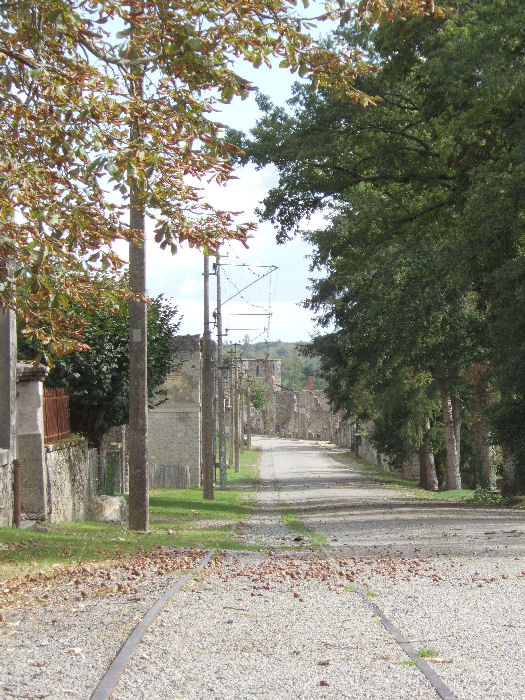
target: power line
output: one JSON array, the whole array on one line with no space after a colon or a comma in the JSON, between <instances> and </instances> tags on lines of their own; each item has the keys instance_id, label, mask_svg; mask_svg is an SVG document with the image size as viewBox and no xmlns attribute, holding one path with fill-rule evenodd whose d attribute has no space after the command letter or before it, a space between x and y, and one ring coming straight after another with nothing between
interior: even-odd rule
<instances>
[{"instance_id":1,"label":"power line","mask_svg":"<svg viewBox=\"0 0 525 700\"><path fill-rule=\"evenodd\" d=\"M227 303L235 298L241 294L249 288L269 275L273 272L279 268L274 265L271 266L263 266L266 267L270 267L270 269L265 273L259 276L254 280L241 289L239 291L235 284L228 278L229 280L237 290L235 294L228 298L223 304L223 305ZM253 306L257 306L252 304L251 304Z\"/></svg>"}]
</instances>

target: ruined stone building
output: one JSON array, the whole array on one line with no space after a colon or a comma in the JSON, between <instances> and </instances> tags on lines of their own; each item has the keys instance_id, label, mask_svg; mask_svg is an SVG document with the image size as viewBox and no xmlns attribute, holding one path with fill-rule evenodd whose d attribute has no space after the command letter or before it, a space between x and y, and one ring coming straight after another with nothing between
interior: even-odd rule
<instances>
[{"instance_id":1,"label":"ruined stone building","mask_svg":"<svg viewBox=\"0 0 525 700\"><path fill-rule=\"evenodd\" d=\"M201 455L201 385L202 357L200 335L179 336L175 339L176 351L176 368L169 374L163 387L165 393L165 401L148 413L148 457L150 468L150 484L152 488L174 487L195 487L200 485Z\"/></svg>"},{"instance_id":2,"label":"ruined stone building","mask_svg":"<svg viewBox=\"0 0 525 700\"><path fill-rule=\"evenodd\" d=\"M253 433L266 434L271 436L276 434L276 413L277 397L281 392L281 360L272 360L268 358L248 359L242 358L240 362L240 371L244 381L256 380L262 383L266 390L266 406L259 411L250 411L248 406L244 406L244 424L247 420L249 415Z\"/></svg>"},{"instance_id":3,"label":"ruined stone building","mask_svg":"<svg viewBox=\"0 0 525 700\"><path fill-rule=\"evenodd\" d=\"M177 368L169 374L163 388L166 393L165 402L149 412L148 440L149 444L150 484L152 488L173 488L196 487L200 485L202 452L201 448L202 357L200 336L178 336L175 340L177 351ZM238 358L239 389L242 393L251 379L259 380L266 390L266 405L260 410L248 409L247 400L240 401L243 428L246 435L249 419L252 433L296 439L326 440L351 449L356 431L355 422L343 419L342 415L332 410L325 392L313 388L313 378L307 376L304 391L291 391L281 385L281 360L265 358L252 359ZM230 433L233 403L232 373L227 370L225 380L225 419L227 438ZM361 446L361 455L376 463L381 459L367 439L365 428Z\"/></svg>"},{"instance_id":4,"label":"ruined stone building","mask_svg":"<svg viewBox=\"0 0 525 700\"><path fill-rule=\"evenodd\" d=\"M247 377L258 379L267 387L267 402L265 408L250 415L252 432L262 434L293 438L328 440L334 439L340 418L331 409L324 391L314 390L313 377L307 377L305 381L305 389L300 391L289 390L281 385L281 360L260 359L250 360L242 359L242 371ZM249 418L245 410L245 421Z\"/></svg>"}]
</instances>

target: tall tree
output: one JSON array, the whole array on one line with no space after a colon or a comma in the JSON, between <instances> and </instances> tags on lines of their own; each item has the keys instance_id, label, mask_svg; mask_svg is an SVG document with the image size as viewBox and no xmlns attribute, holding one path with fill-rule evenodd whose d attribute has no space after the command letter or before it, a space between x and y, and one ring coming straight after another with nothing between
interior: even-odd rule
<instances>
[{"instance_id":1,"label":"tall tree","mask_svg":"<svg viewBox=\"0 0 525 700\"><path fill-rule=\"evenodd\" d=\"M522 27L514 20L524 12L519 3L458 2L458 14L440 21L360 29L347 34L351 44L360 41L382 68L382 74L359 78L359 88L380 98L377 108L364 110L326 93L316 95L297 87L289 113L262 102L267 115L259 124L251 141L241 142L257 164L274 163L280 171L280 184L265 201L262 214L278 225L282 240L301 228L301 218L330 203L338 213L329 229L310 235L318 253L315 263L327 269L327 278L315 284L310 306L321 314L321 322L335 321L339 336L326 338L324 349L330 390L335 398L348 391L350 378L363 390L363 382L375 393L378 373L384 382L400 366L430 373L441 392L442 417L447 436L448 488L460 486L457 393L470 368L491 359L489 376L494 381L508 361L501 362L507 351L495 337L502 313L496 303L509 269L518 269L523 238L521 169L518 162L522 146L520 102L523 60ZM487 40L497 59L486 63ZM518 387L519 369L510 379ZM519 406L520 389L512 400ZM485 429L484 444L491 438ZM510 395L500 387L502 398ZM516 71L503 70L511 64Z\"/></svg>"}]
</instances>

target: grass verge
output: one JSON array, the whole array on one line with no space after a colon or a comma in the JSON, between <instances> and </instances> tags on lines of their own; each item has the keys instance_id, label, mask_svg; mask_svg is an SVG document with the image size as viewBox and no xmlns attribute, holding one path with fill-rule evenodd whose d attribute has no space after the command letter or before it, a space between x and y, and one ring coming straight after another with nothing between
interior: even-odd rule
<instances>
[{"instance_id":1,"label":"grass verge","mask_svg":"<svg viewBox=\"0 0 525 700\"><path fill-rule=\"evenodd\" d=\"M347 452L337 455L337 460L366 477L371 481L382 486L430 500L434 500L444 502L471 502L475 493L473 489L448 490L433 492L422 489L419 485L417 481L403 478L398 474L386 470L362 458L356 459L352 452Z\"/></svg>"},{"instance_id":2,"label":"grass verge","mask_svg":"<svg viewBox=\"0 0 525 700\"><path fill-rule=\"evenodd\" d=\"M294 531L304 537L313 548L318 549L322 546L328 547L329 546L325 538L308 528L293 509L286 505L284 505L282 518L284 523Z\"/></svg>"},{"instance_id":3,"label":"grass verge","mask_svg":"<svg viewBox=\"0 0 525 700\"><path fill-rule=\"evenodd\" d=\"M204 500L200 489L175 490L168 489L150 491L150 529L147 533L131 531L121 525L90 522L75 522L52 525L45 523L45 531L30 529L0 528L0 582L54 567L77 563L83 563L139 554L159 546L202 548L217 547L235 549L242 547L230 534L233 524L251 517L255 504L255 490L258 479L258 453L253 449L241 455L239 473L228 470L228 486L224 491L216 488L214 500Z\"/></svg>"}]
</instances>

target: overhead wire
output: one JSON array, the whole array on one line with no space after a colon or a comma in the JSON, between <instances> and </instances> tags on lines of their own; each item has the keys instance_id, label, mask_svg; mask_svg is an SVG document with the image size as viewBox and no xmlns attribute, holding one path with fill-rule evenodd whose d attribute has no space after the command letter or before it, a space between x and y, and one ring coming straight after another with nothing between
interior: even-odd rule
<instances>
[{"instance_id":1,"label":"overhead wire","mask_svg":"<svg viewBox=\"0 0 525 700\"><path fill-rule=\"evenodd\" d=\"M261 310L265 313L259 315L266 316L268 320L259 334L251 342L264 335L267 343L269 335L271 317L272 313L271 308L271 273L275 272L278 266L268 265L250 265L246 263L242 263L238 265L234 264L235 268L242 267L256 278L245 287L241 288L239 283L233 279L231 274L228 273L224 266L222 266L223 276L235 291L233 295L222 304L225 304L232 299L238 297L240 301L252 308ZM249 300L244 293L246 290L265 278L268 277L269 293L269 301L268 305L259 304ZM267 268L268 272L262 275L256 272L253 268Z\"/></svg>"}]
</instances>

